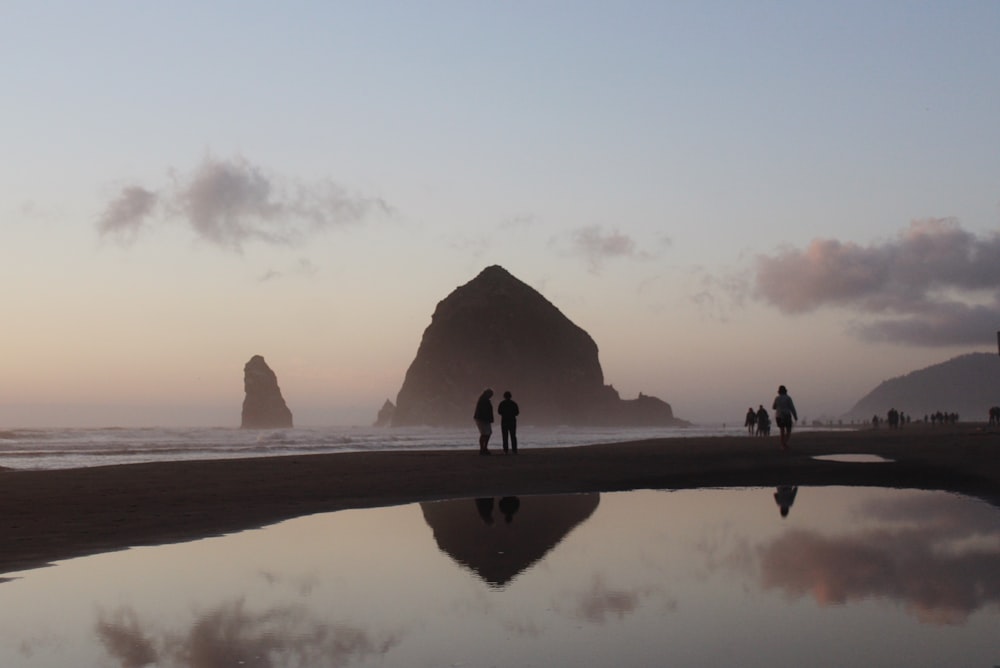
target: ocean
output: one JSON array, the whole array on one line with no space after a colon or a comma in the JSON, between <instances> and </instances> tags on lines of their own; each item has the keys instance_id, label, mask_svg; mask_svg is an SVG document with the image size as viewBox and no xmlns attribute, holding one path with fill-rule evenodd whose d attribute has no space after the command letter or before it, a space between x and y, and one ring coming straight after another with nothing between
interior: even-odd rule
<instances>
[{"instance_id":1,"label":"ocean","mask_svg":"<svg viewBox=\"0 0 1000 668\"><path fill-rule=\"evenodd\" d=\"M0 467L24 470L64 469L147 462L355 452L477 449L478 436L471 424L469 429L416 427L323 427L270 430L245 430L234 428L85 428L17 429L0 431ZM743 426L719 424L672 428L519 427L519 449L574 446L601 443L623 442L653 438L675 438L745 434ZM501 448L498 429L489 447Z\"/></svg>"}]
</instances>

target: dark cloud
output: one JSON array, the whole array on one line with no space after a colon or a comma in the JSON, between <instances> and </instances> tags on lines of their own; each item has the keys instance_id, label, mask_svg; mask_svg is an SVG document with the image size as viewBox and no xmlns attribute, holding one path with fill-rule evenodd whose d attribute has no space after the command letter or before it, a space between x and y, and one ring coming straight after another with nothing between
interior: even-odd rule
<instances>
[{"instance_id":1,"label":"dark cloud","mask_svg":"<svg viewBox=\"0 0 1000 668\"><path fill-rule=\"evenodd\" d=\"M826 307L843 307L859 313L851 330L861 338L924 345L978 344L990 341L1000 322L1000 234L979 237L962 229L954 219L929 219L914 222L893 240L866 246L834 240L814 240L805 250L789 249L757 258L755 285L757 295L786 313L799 314Z\"/></svg>"},{"instance_id":2,"label":"dark cloud","mask_svg":"<svg viewBox=\"0 0 1000 668\"><path fill-rule=\"evenodd\" d=\"M125 186L107 205L97 224L101 234L132 240L150 219L165 221L178 219L189 225L199 238L237 251L250 240L281 244L291 244L320 229L358 222L373 212L389 213L390 208L382 199L353 195L332 181L309 183L282 180L241 158L222 160L208 157L188 176L174 174L173 183L158 191L151 191L135 185Z\"/></svg>"}]
</instances>

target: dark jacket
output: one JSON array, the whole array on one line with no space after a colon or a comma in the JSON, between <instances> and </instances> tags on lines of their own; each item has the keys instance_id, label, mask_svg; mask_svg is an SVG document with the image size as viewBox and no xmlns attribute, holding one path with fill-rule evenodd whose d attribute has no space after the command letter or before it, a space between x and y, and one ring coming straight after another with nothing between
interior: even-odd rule
<instances>
[{"instance_id":1,"label":"dark jacket","mask_svg":"<svg viewBox=\"0 0 1000 668\"><path fill-rule=\"evenodd\" d=\"M501 423L512 424L516 423L516 418L519 414L519 409L517 403L510 399L504 399L499 404L497 408L497 412L501 417Z\"/></svg>"},{"instance_id":2,"label":"dark jacket","mask_svg":"<svg viewBox=\"0 0 1000 668\"><path fill-rule=\"evenodd\" d=\"M494 417L493 408L489 396L481 395L477 402L474 414L474 420L490 423L494 423Z\"/></svg>"}]
</instances>

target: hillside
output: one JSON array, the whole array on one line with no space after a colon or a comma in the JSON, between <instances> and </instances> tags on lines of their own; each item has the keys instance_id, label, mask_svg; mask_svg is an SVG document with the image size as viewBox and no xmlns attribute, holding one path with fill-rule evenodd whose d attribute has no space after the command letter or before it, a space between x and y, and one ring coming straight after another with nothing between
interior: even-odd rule
<instances>
[{"instance_id":1,"label":"hillside","mask_svg":"<svg viewBox=\"0 0 1000 668\"><path fill-rule=\"evenodd\" d=\"M990 406L1000 405L1000 357L992 353L970 353L905 375L884 381L854 405L844 418L868 420L875 414L884 417L889 408L895 408L917 419L934 412L958 413L963 421L987 421Z\"/></svg>"}]
</instances>

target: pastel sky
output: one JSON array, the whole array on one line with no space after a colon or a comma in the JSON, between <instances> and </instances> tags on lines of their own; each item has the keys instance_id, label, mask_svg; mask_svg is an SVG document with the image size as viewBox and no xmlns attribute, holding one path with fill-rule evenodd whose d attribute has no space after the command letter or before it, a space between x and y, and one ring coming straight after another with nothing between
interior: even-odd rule
<instances>
[{"instance_id":1,"label":"pastel sky","mask_svg":"<svg viewBox=\"0 0 1000 668\"><path fill-rule=\"evenodd\" d=\"M805 419L840 415L883 380L968 352L995 350L1000 315L1000 3L994 2L253 2L10 2L0 7L0 155L0 279L5 287L0 362L0 426L237 426L243 397L243 365L256 353L266 358L299 425L370 424L385 398L394 399L437 302L491 264L499 264L544 295L595 339L606 380L628 399L643 391L670 402L678 416L701 422L740 422L748 405L769 404L779 383L786 384Z\"/></svg>"}]
</instances>

